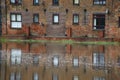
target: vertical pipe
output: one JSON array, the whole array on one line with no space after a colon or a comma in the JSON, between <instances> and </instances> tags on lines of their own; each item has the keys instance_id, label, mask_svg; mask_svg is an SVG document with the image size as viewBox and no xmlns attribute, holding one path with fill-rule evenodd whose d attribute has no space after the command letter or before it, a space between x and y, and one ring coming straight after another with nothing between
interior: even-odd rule
<instances>
[{"instance_id":1,"label":"vertical pipe","mask_svg":"<svg viewBox=\"0 0 120 80\"><path fill-rule=\"evenodd\" d=\"M7 1L5 0L5 10L6 22L6 36L8 34L7 29Z\"/></svg>"}]
</instances>

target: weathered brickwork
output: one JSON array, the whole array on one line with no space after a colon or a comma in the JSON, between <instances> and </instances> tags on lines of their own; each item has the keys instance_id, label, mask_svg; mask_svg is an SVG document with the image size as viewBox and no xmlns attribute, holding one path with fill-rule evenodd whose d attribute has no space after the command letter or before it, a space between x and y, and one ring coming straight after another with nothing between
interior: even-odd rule
<instances>
[{"instance_id":1,"label":"weathered brickwork","mask_svg":"<svg viewBox=\"0 0 120 80\"><path fill-rule=\"evenodd\" d=\"M22 4L20 5L15 5L10 3L10 0L1 0L2 12L2 35L7 35L11 36L12 35L23 36L27 35L28 36L46 36L59 37L57 36L64 37L96 37L115 38L119 38L120 32L119 23L120 9L119 4L120 6L120 1L118 0L106 0L106 4L104 5L95 5L94 2L93 4L94 0L80 0L79 5L73 5L73 0L59 0L59 5L53 5L53 1L51 0L41 0L39 1L39 5L33 5L33 0L22 0ZM13 29L11 28L10 15L12 13L21 13L22 17L22 28L20 29ZM102 29L94 29L93 25L94 25L93 13L94 14L104 14L105 16L105 24L104 26L105 28L101 30ZM79 16L79 20L78 25L74 25L73 22L73 14L78 14ZM53 24L53 14L58 14L59 16L59 24ZM33 14L34 14L37 13L39 14L39 23L33 23ZM107 10L107 14L106 12Z\"/></svg>"}]
</instances>

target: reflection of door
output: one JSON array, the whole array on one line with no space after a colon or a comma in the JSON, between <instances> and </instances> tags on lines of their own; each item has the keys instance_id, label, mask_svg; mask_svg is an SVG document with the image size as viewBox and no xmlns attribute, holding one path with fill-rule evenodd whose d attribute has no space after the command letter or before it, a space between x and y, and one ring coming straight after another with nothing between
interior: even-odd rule
<instances>
[{"instance_id":1,"label":"reflection of door","mask_svg":"<svg viewBox=\"0 0 120 80\"><path fill-rule=\"evenodd\" d=\"M104 67L105 61L105 57L103 53L94 53L93 56L93 63L94 67L97 67L95 68L100 67Z\"/></svg>"},{"instance_id":2,"label":"reflection of door","mask_svg":"<svg viewBox=\"0 0 120 80\"><path fill-rule=\"evenodd\" d=\"M55 36L53 37L60 36L65 36L65 20L66 16L65 18L66 14L63 12L59 12L61 13L56 12L58 13L54 12L46 12L47 24L47 31L46 36Z\"/></svg>"},{"instance_id":3,"label":"reflection of door","mask_svg":"<svg viewBox=\"0 0 120 80\"><path fill-rule=\"evenodd\" d=\"M16 49L12 49L11 52L11 64L20 64L21 62L21 50Z\"/></svg>"}]
</instances>

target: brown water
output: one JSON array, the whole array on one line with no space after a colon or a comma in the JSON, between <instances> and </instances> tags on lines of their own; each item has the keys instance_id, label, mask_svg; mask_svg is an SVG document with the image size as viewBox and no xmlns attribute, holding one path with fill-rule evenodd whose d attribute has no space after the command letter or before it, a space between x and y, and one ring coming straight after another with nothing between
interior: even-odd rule
<instances>
[{"instance_id":1,"label":"brown water","mask_svg":"<svg viewBox=\"0 0 120 80\"><path fill-rule=\"evenodd\" d=\"M51 43L1 43L0 46L0 63L1 61L0 68L0 80L120 80L120 46L118 45L83 45L77 44L71 45L67 44Z\"/></svg>"}]
</instances>

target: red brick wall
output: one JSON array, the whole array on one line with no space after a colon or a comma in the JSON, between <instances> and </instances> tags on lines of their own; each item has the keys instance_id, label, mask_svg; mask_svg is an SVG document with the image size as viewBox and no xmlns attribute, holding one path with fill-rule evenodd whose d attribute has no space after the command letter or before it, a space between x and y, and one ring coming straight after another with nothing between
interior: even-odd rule
<instances>
[{"instance_id":1,"label":"red brick wall","mask_svg":"<svg viewBox=\"0 0 120 80\"><path fill-rule=\"evenodd\" d=\"M73 5L73 1L71 0L70 1L64 0L60 0L59 5L60 6L53 6L52 4L52 0L45 0L43 6L43 0L40 0L40 5L38 6L33 6L33 1L27 0L22 0L22 5L17 6L13 5L11 5L9 0L7 0L7 14L6 16L5 9L5 5L1 5L3 6L2 10L3 16L2 31L3 35L24 35L29 33L28 31L28 27L30 26L32 30L30 30L33 35L43 36L46 34L52 36L50 35L60 36L64 36L67 34L68 37L79 37L83 36L92 37L104 37L115 38L119 38L120 30L118 27L118 18L120 15L119 6L120 2L118 1L106 0L106 5L93 5L93 0L80 0L80 4L79 6ZM105 29L104 31L94 30L93 29L93 14L96 13L105 13L106 9L108 9L110 13L109 16L107 13L106 16L106 20ZM18 12L22 13L22 29L19 30L13 29L10 28L10 13L12 12ZM55 13L59 13L60 15L60 24L58 25L53 25L52 22L52 14L54 14ZM73 25L73 14L75 13L79 14L79 25ZM33 13L39 13L39 20L40 24L33 24ZM88 10L87 11L87 22L85 26L83 22L84 18L84 9ZM45 25L43 27L41 24L41 23ZM4 1L2 1L2 4L4 4ZM26 13L26 9L28 10ZM46 12L43 11L46 10ZM68 10L68 12L65 11ZM6 19L7 16L7 21Z\"/></svg>"}]
</instances>

